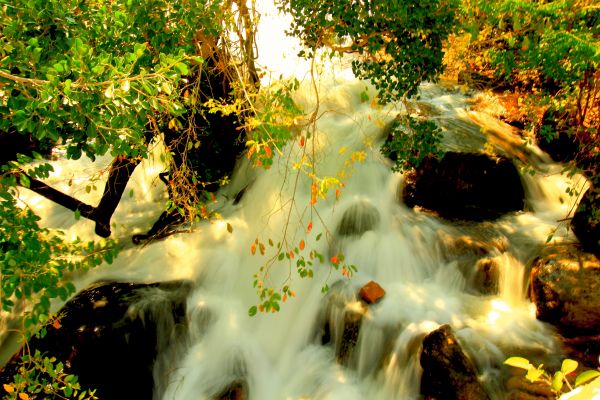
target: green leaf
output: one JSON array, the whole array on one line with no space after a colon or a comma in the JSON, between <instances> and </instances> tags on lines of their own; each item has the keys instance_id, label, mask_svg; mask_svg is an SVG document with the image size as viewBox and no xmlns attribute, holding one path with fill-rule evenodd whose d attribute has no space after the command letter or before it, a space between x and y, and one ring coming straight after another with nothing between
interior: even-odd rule
<instances>
[{"instance_id":1,"label":"green leaf","mask_svg":"<svg viewBox=\"0 0 600 400\"><path fill-rule=\"evenodd\" d=\"M563 387L564 381L563 382L564 374L560 371L556 371L553 377L552 384L552 390L557 393L561 391L562 387Z\"/></svg>"},{"instance_id":2,"label":"green leaf","mask_svg":"<svg viewBox=\"0 0 600 400\"><path fill-rule=\"evenodd\" d=\"M578 386L590 381L591 380L599 376L600 376L600 371L596 370L590 370L583 372L577 376L575 382L575 386Z\"/></svg>"},{"instance_id":3,"label":"green leaf","mask_svg":"<svg viewBox=\"0 0 600 400\"><path fill-rule=\"evenodd\" d=\"M248 311L249 316L251 316L251 317L256 315L258 310L256 306L252 306Z\"/></svg>"},{"instance_id":4,"label":"green leaf","mask_svg":"<svg viewBox=\"0 0 600 400\"><path fill-rule=\"evenodd\" d=\"M28 176L24 174L20 174L19 177L19 181L20 185L26 188L29 188L30 186L30 180Z\"/></svg>"},{"instance_id":5,"label":"green leaf","mask_svg":"<svg viewBox=\"0 0 600 400\"><path fill-rule=\"evenodd\" d=\"M534 366L526 359L521 357L511 357L504 361L504 364L519 368L528 370Z\"/></svg>"},{"instance_id":6,"label":"green leaf","mask_svg":"<svg viewBox=\"0 0 600 400\"><path fill-rule=\"evenodd\" d=\"M187 65L183 63L176 63L174 67L179 74L184 75L188 75L189 73L189 71Z\"/></svg>"},{"instance_id":7,"label":"green leaf","mask_svg":"<svg viewBox=\"0 0 600 400\"><path fill-rule=\"evenodd\" d=\"M572 372L576 370L578 366L578 362L570 359L566 359L562 361L561 372L565 375L567 375Z\"/></svg>"}]
</instances>

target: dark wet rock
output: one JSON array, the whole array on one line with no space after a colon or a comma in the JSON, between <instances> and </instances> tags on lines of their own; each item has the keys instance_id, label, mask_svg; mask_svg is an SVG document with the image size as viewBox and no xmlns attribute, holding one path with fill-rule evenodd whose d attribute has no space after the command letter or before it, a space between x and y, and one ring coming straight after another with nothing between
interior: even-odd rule
<instances>
[{"instance_id":1,"label":"dark wet rock","mask_svg":"<svg viewBox=\"0 0 600 400\"><path fill-rule=\"evenodd\" d=\"M493 220L507 213L523 210L525 194L518 171L509 159L502 157L491 157L483 154L448 152L440 159L433 157L426 157L420 167L407 175L406 180L402 193L402 199L408 207L420 207L436 212L443 218L473 221Z\"/></svg>"},{"instance_id":2,"label":"dark wet rock","mask_svg":"<svg viewBox=\"0 0 600 400\"><path fill-rule=\"evenodd\" d=\"M379 225L380 219L380 213L371 203L364 201L360 201L348 207L344 213L337 227L336 231L339 236L355 236L362 235L365 231L374 230Z\"/></svg>"},{"instance_id":3,"label":"dark wet rock","mask_svg":"<svg viewBox=\"0 0 600 400\"><path fill-rule=\"evenodd\" d=\"M47 334L42 338L32 338L28 344L28 351L39 350L49 356L54 356L65 365L67 373L77 375L83 388L96 389L96 395L102 399L152 399L154 382L153 377L153 367L158 351L169 344L165 338L173 338L185 325L185 300L191 286L185 282L176 282L149 284L119 283L100 283L81 292L65 304L59 314L59 324L47 326ZM10 381L18 366L16 361L20 356L22 349L5 367L0 375L2 382Z\"/></svg>"},{"instance_id":4,"label":"dark wet rock","mask_svg":"<svg viewBox=\"0 0 600 400\"><path fill-rule=\"evenodd\" d=\"M584 250L595 254L600 258L600 189L596 188L589 188L584 194L579 204L575 214L571 222L571 227L574 233L580 242Z\"/></svg>"},{"instance_id":5,"label":"dark wet rock","mask_svg":"<svg viewBox=\"0 0 600 400\"><path fill-rule=\"evenodd\" d=\"M567 338L562 337L562 346L566 357L578 361L584 370L591 369L597 369L599 361L598 356L600 353L600 335L592 335L588 336L582 336Z\"/></svg>"},{"instance_id":6,"label":"dark wet rock","mask_svg":"<svg viewBox=\"0 0 600 400\"><path fill-rule=\"evenodd\" d=\"M542 256L535 260L531 274L531 297L537 309L537 318L541 320L555 325L564 336L571 337L600 334L600 261L594 254L582 252L577 247L570 245L548 247Z\"/></svg>"},{"instance_id":7,"label":"dark wet rock","mask_svg":"<svg viewBox=\"0 0 600 400\"><path fill-rule=\"evenodd\" d=\"M572 131L573 123L567 120L570 118L568 112L549 109L544 112L539 128L536 128L535 133L538 147L548 154L554 161L564 162L575 159L580 149L580 143L576 136Z\"/></svg>"},{"instance_id":8,"label":"dark wet rock","mask_svg":"<svg viewBox=\"0 0 600 400\"><path fill-rule=\"evenodd\" d=\"M374 304L380 301L385 295L385 291L377 282L371 281L361 287L359 292L359 296L365 303L370 304Z\"/></svg>"},{"instance_id":9,"label":"dark wet rock","mask_svg":"<svg viewBox=\"0 0 600 400\"><path fill-rule=\"evenodd\" d=\"M248 397L248 391L247 384L241 380L234 382L228 387L215 397L215 400L246 400Z\"/></svg>"},{"instance_id":10,"label":"dark wet rock","mask_svg":"<svg viewBox=\"0 0 600 400\"><path fill-rule=\"evenodd\" d=\"M337 362L342 365L349 365L355 348L358 341L363 318L367 311L365 303L357 300L355 289L350 285L340 282L336 282L330 289L326 299L327 305L323 310L320 317L321 321L319 325L322 327L318 334L323 345L331 345L334 350Z\"/></svg>"},{"instance_id":11,"label":"dark wet rock","mask_svg":"<svg viewBox=\"0 0 600 400\"><path fill-rule=\"evenodd\" d=\"M492 258L482 258L475 264L475 275L473 281L473 285L481 294L497 294L498 292L500 271L500 266L496 260Z\"/></svg>"},{"instance_id":12,"label":"dark wet rock","mask_svg":"<svg viewBox=\"0 0 600 400\"><path fill-rule=\"evenodd\" d=\"M532 382L527 379L523 373L523 370L519 370L517 375L510 377L506 383L507 400L551 400L556 398L549 385L544 382Z\"/></svg>"},{"instance_id":13,"label":"dark wet rock","mask_svg":"<svg viewBox=\"0 0 600 400\"><path fill-rule=\"evenodd\" d=\"M423 348L420 360L423 371L421 382L421 393L425 399L443 399L480 400L489 398L478 379L476 370L470 359L466 356L452 331L450 325L444 325L426 336L423 341Z\"/></svg>"}]
</instances>

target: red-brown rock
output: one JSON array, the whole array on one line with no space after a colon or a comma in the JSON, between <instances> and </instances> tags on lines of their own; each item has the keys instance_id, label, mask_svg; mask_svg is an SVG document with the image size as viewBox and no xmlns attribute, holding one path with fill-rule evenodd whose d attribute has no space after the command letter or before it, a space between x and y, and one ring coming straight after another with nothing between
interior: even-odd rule
<instances>
[{"instance_id":1,"label":"red-brown rock","mask_svg":"<svg viewBox=\"0 0 600 400\"><path fill-rule=\"evenodd\" d=\"M368 304L373 304L378 302L382 299L385 294L385 290L377 283L373 281L370 281L361 288L359 292L359 296L362 300Z\"/></svg>"}]
</instances>

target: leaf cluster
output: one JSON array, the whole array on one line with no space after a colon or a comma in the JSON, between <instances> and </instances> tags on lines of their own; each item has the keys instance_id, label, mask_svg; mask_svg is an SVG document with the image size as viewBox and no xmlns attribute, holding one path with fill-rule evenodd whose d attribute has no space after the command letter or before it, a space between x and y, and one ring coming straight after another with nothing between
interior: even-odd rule
<instances>
[{"instance_id":1,"label":"leaf cluster","mask_svg":"<svg viewBox=\"0 0 600 400\"><path fill-rule=\"evenodd\" d=\"M600 386L600 371L596 370L587 370L580 373L576 376L573 384L568 378L577 370L579 366L578 362L570 359L564 359L561 365L561 369L552 374L543 369L543 363L536 367L523 357L510 357L503 363L510 366L526 370L526 378L531 382L541 382L547 384L556 395L558 396L565 391L565 385L569 393L567 398L583 400L591 398L592 393L598 390Z\"/></svg>"},{"instance_id":2,"label":"leaf cluster","mask_svg":"<svg viewBox=\"0 0 600 400\"><path fill-rule=\"evenodd\" d=\"M199 24L212 32L218 33L218 25L211 17L220 3L201 0L189 2L152 1L139 4L132 1L57 1L19 0L0 3L0 80L4 89L0 93L0 111L4 117L0 124L0 130L7 131L14 129L21 133L30 133L37 139L48 138L68 144L67 157L77 158L84 154L92 158L110 151L112 155L146 156L148 117L155 113L182 114L185 108L176 95L179 82L188 74L190 65L202 60L193 56Z\"/></svg>"},{"instance_id":3,"label":"leaf cluster","mask_svg":"<svg viewBox=\"0 0 600 400\"><path fill-rule=\"evenodd\" d=\"M21 357L21 363L18 372L13 378L11 383L3 385L3 389L6 394L3 399L13 399L26 400L38 398L47 398L50 396L57 398L84 400L93 400L98 398L94 395L95 390L82 390L77 376L68 373L65 369L65 365L61 362L57 362L56 357L49 357L41 354L37 349L33 355L27 354Z\"/></svg>"},{"instance_id":4,"label":"leaf cluster","mask_svg":"<svg viewBox=\"0 0 600 400\"><path fill-rule=\"evenodd\" d=\"M2 310L10 312L19 304L26 304L26 314L23 322L26 330L32 330L49 319L51 299L59 298L65 302L75 291L75 286L67 280L68 274L77 271L87 270L105 261L110 263L117 254L113 242L85 243L78 240L72 242L65 239L61 232L48 230L39 226L40 218L28 208L22 208L17 205L14 190L7 185L7 178L0 185L0 270L1 274L0 287L0 299Z\"/></svg>"},{"instance_id":5,"label":"leaf cluster","mask_svg":"<svg viewBox=\"0 0 600 400\"><path fill-rule=\"evenodd\" d=\"M352 70L358 78L370 80L378 90L381 103L397 100L415 95L419 84L425 80L434 80L442 69L443 43L453 28L458 3L453 0L434 0L417 2L405 0L395 1L357 1L349 0L330 2L315 0L284 0L281 5L281 9L293 17L289 34L300 38L309 51L304 51L300 54L311 58L317 48L325 47L331 51L331 55L346 53L356 54L356 58L352 62Z\"/></svg>"},{"instance_id":6,"label":"leaf cluster","mask_svg":"<svg viewBox=\"0 0 600 400\"><path fill-rule=\"evenodd\" d=\"M406 114L398 117L394 120L390 128L390 133L381 148L381 152L388 157L393 160L395 164L392 168L395 171L406 171L419 167L424 159L428 156L441 156L442 152L440 148L440 144L442 136L442 131L434 121L423 119Z\"/></svg>"}]
</instances>

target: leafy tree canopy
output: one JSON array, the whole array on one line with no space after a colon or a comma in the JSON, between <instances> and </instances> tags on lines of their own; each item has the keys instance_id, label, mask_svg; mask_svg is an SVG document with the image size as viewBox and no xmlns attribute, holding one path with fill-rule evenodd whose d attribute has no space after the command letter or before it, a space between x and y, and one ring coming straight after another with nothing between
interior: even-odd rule
<instances>
[{"instance_id":1,"label":"leafy tree canopy","mask_svg":"<svg viewBox=\"0 0 600 400\"><path fill-rule=\"evenodd\" d=\"M309 50L301 54L307 56L312 56L315 50L322 47L327 47L334 53L355 53L359 56L352 62L352 70L358 78L370 80L380 92L380 101L385 102L402 99L416 94L419 84L425 80L434 80L442 70L443 44L453 27L458 2L454 0L433 0L416 2L407 0L392 1L350 0L344 1L286 0L282 2L281 9L294 17L289 33L299 37Z\"/></svg>"}]
</instances>

